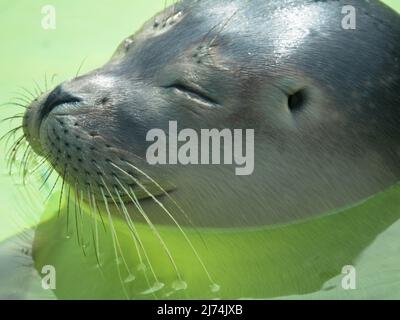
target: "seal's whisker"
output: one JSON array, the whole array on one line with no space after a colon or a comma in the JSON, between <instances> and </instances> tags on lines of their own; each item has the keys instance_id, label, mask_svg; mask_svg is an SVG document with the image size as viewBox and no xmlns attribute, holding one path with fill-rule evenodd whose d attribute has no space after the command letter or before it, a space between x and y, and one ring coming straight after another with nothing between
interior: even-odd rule
<instances>
[{"instance_id":1,"label":"seal's whisker","mask_svg":"<svg viewBox=\"0 0 400 320\"><path fill-rule=\"evenodd\" d=\"M5 155L6 167L10 176L12 173L13 169L16 165L17 160L17 156L23 145L26 140L24 134L21 135L21 136L14 140L13 144L7 149ZM14 137L16 132L15 132L7 138L5 143L6 147L6 149L12 136L13 137ZM29 145L28 145L25 151L30 150Z\"/></svg>"},{"instance_id":2,"label":"seal's whisker","mask_svg":"<svg viewBox=\"0 0 400 320\"><path fill-rule=\"evenodd\" d=\"M20 94L12 97L11 96L11 100L8 101L3 104L3 105L16 106L24 107L26 110L29 106L30 102L32 102L33 101L28 98Z\"/></svg>"},{"instance_id":3,"label":"seal's whisker","mask_svg":"<svg viewBox=\"0 0 400 320\"><path fill-rule=\"evenodd\" d=\"M138 256L139 260L139 266L138 271L142 270L147 284L150 289L152 286L150 283L149 278L147 274L147 270L139 248L140 247L143 253L148 264L156 285L157 284L162 283L158 279L153 266L149 258L146 250L141 240L138 232L133 222L133 220L130 216L127 209L118 192L118 190L115 190L122 208L125 216L125 220L127 221L129 229L131 230L132 239L133 239ZM154 298L157 298L155 292L152 292ZM139 247L138 244L139 243Z\"/></svg>"},{"instance_id":4,"label":"seal's whisker","mask_svg":"<svg viewBox=\"0 0 400 320\"><path fill-rule=\"evenodd\" d=\"M47 78L47 74L45 71L44 80L44 84L45 92L49 91L48 90L48 83Z\"/></svg>"},{"instance_id":5,"label":"seal's whisker","mask_svg":"<svg viewBox=\"0 0 400 320\"><path fill-rule=\"evenodd\" d=\"M30 146L28 145L26 145L25 150L24 149L23 155L19 164L19 168L18 168L20 172L21 177L23 177L23 170L27 155L28 155L30 150ZM16 155L18 151L17 149L15 155ZM11 173L11 169L10 167L10 171ZM22 181L23 183L24 185L24 181Z\"/></svg>"},{"instance_id":6,"label":"seal's whisker","mask_svg":"<svg viewBox=\"0 0 400 320\"><path fill-rule=\"evenodd\" d=\"M74 194L74 209L75 223L75 227L77 234L77 241L83 252L84 256L86 256L86 252L84 246L84 242L82 238L81 231L82 231L80 228L81 224L80 223L82 222L80 218L81 217L80 208L77 207L80 205L78 191L79 193L79 190L77 186L78 181L75 181Z\"/></svg>"},{"instance_id":7,"label":"seal's whisker","mask_svg":"<svg viewBox=\"0 0 400 320\"><path fill-rule=\"evenodd\" d=\"M21 102L23 103L25 107L27 107L32 103L32 99L26 96L25 94L21 93L14 93L18 95L12 98L13 99L12 102Z\"/></svg>"},{"instance_id":8,"label":"seal's whisker","mask_svg":"<svg viewBox=\"0 0 400 320\"><path fill-rule=\"evenodd\" d=\"M95 162L93 162L93 165L99 170L100 174L100 178L102 179L102 175L104 174L104 170L101 168L97 166ZM105 222L104 224L104 222L101 214L101 210L98 208L97 208L103 223L103 226L106 232ZM121 214L121 211L115 201L115 199L114 199L111 194L110 195L112 198L112 199L119 211ZM105 183L103 179L103 183L104 185L107 189L108 193L110 193L108 188L107 188ZM92 192L93 194L93 191Z\"/></svg>"},{"instance_id":9,"label":"seal's whisker","mask_svg":"<svg viewBox=\"0 0 400 320\"><path fill-rule=\"evenodd\" d=\"M85 228L83 220L83 212L82 207L84 195L83 197L83 191L80 189L77 190L78 194L78 210L80 222L80 225L82 233L81 241L82 239L82 247L83 249L86 249ZM87 252L84 250L85 254Z\"/></svg>"},{"instance_id":10,"label":"seal's whisker","mask_svg":"<svg viewBox=\"0 0 400 320\"><path fill-rule=\"evenodd\" d=\"M33 174L42 167L46 165L51 157L52 156L50 152L49 152L38 162L33 169L29 170L28 174L32 175Z\"/></svg>"},{"instance_id":11,"label":"seal's whisker","mask_svg":"<svg viewBox=\"0 0 400 320\"><path fill-rule=\"evenodd\" d=\"M22 157L19 161L19 168L18 168L20 171L24 163L25 159L26 156L30 149L30 148L29 144L28 144L21 143L26 141L23 141L22 140L20 145L18 145L18 149L14 150L17 152L15 154L17 155L19 150L25 146L25 150L22 155Z\"/></svg>"},{"instance_id":12,"label":"seal's whisker","mask_svg":"<svg viewBox=\"0 0 400 320\"><path fill-rule=\"evenodd\" d=\"M159 282L158 278L155 272L152 264L149 258L146 250L141 239L133 220L130 216L128 211L124 203L121 198L120 193L116 192L120 203L124 213L128 226L131 230L132 236L137 252L139 260L140 266L142 267L144 266L144 262L142 256L140 252L139 247L139 245L143 252L143 253L148 264L151 272L156 282ZM147 276L146 270L144 268L144 274L147 282L150 288L150 283ZM115 177L117 183L120 183L118 179L118 178Z\"/></svg>"},{"instance_id":13,"label":"seal's whisker","mask_svg":"<svg viewBox=\"0 0 400 320\"><path fill-rule=\"evenodd\" d=\"M26 97L30 96L31 97L31 101L37 98L37 96L36 96L29 90L25 87L23 86L19 86L19 88L23 90L28 96Z\"/></svg>"},{"instance_id":14,"label":"seal's whisker","mask_svg":"<svg viewBox=\"0 0 400 320\"><path fill-rule=\"evenodd\" d=\"M119 245L118 237L117 237L112 218L111 213L109 209L108 203L102 187L100 187L100 189L103 199L108 216L111 232L112 239L114 250L114 252L117 264L116 265L118 274L123 291L127 299L129 300L129 296L126 290L124 282L122 279L121 273L118 261L119 261L118 251L117 248L117 244Z\"/></svg>"},{"instance_id":15,"label":"seal's whisker","mask_svg":"<svg viewBox=\"0 0 400 320\"><path fill-rule=\"evenodd\" d=\"M118 238L115 239L118 241L116 241L118 249L121 255L121 258L127 271L129 275L129 276L133 276L131 273L130 268L129 268L122 251L122 249L118 240ZM107 184L102 177L101 175L100 177L101 179L107 192L111 198L113 202L117 208L120 214L122 214L121 210L118 205L114 198L114 197L109 188Z\"/></svg>"},{"instance_id":16,"label":"seal's whisker","mask_svg":"<svg viewBox=\"0 0 400 320\"><path fill-rule=\"evenodd\" d=\"M5 140L5 147L7 148L9 144L11 139L15 140L14 141L13 145L10 147L6 153L6 158L8 158L12 156L14 152L17 152L18 150L22 145L22 143L26 141L26 140L23 134L19 137L20 138L15 139L15 136L18 131L16 131L14 132L9 134L9 135Z\"/></svg>"},{"instance_id":17,"label":"seal's whisker","mask_svg":"<svg viewBox=\"0 0 400 320\"><path fill-rule=\"evenodd\" d=\"M67 204L66 213L67 211L66 220L66 228L67 238L69 235L69 225L70 209L70 198L71 188L69 184L68 186L67 200Z\"/></svg>"},{"instance_id":18,"label":"seal's whisker","mask_svg":"<svg viewBox=\"0 0 400 320\"><path fill-rule=\"evenodd\" d=\"M21 87L19 88L23 90L22 92L20 91L13 91L12 94L14 94L18 96L22 97L26 100L32 102L36 97L31 93L25 90Z\"/></svg>"},{"instance_id":19,"label":"seal's whisker","mask_svg":"<svg viewBox=\"0 0 400 320\"><path fill-rule=\"evenodd\" d=\"M5 144L4 144L6 148L7 148L10 142L10 140L14 140L15 141L19 139L20 138L15 138L15 137L17 134L19 130L15 131L8 136L5 140ZM23 142L26 142L25 136L17 147L17 149L21 148L23 146Z\"/></svg>"},{"instance_id":20,"label":"seal's whisker","mask_svg":"<svg viewBox=\"0 0 400 320\"><path fill-rule=\"evenodd\" d=\"M214 38L210 40L209 45L210 45L213 40L214 42L216 38L222 33L229 23L238 12L239 10L238 8L231 16L227 18L227 19L223 24L222 22L215 25L205 34L201 42L201 45L199 46L203 46L210 34L220 26L221 26L221 30L219 30L217 34Z\"/></svg>"},{"instance_id":21,"label":"seal's whisker","mask_svg":"<svg viewBox=\"0 0 400 320\"><path fill-rule=\"evenodd\" d=\"M16 102L10 101L12 102L7 102L0 105L0 107L7 106L21 107L20 108L28 109L28 107L24 104L23 104Z\"/></svg>"},{"instance_id":22,"label":"seal's whisker","mask_svg":"<svg viewBox=\"0 0 400 320\"><path fill-rule=\"evenodd\" d=\"M20 146L21 143L26 141L26 139L24 135L25 134L21 134L14 142L8 150L7 149L6 155L12 154L10 153L13 152L16 148Z\"/></svg>"},{"instance_id":23,"label":"seal's whisker","mask_svg":"<svg viewBox=\"0 0 400 320\"><path fill-rule=\"evenodd\" d=\"M120 205L122 209L122 213L123 213L126 220L130 229L132 236L136 249L138 249L138 233L135 227L131 218L128 213L126 206L124 204L118 191L115 187L114 189L115 193L116 194ZM139 250L138 255L141 264L143 261Z\"/></svg>"},{"instance_id":24,"label":"seal's whisker","mask_svg":"<svg viewBox=\"0 0 400 320\"><path fill-rule=\"evenodd\" d=\"M89 182L89 188L92 195L92 199L95 211L99 212L98 213L103 226L104 232L108 232L107 231L104 219L100 209L97 204L92 187L92 186Z\"/></svg>"},{"instance_id":25,"label":"seal's whisker","mask_svg":"<svg viewBox=\"0 0 400 320\"><path fill-rule=\"evenodd\" d=\"M9 175L12 175L13 173L13 168L16 167L16 155L15 157L14 152L15 154L19 151L17 151L19 149L18 146L16 150L15 148L16 151L12 151L8 157L7 155L6 162L6 167Z\"/></svg>"},{"instance_id":26,"label":"seal's whisker","mask_svg":"<svg viewBox=\"0 0 400 320\"><path fill-rule=\"evenodd\" d=\"M39 188L39 190L42 190L43 188L46 184L50 177L54 171L54 168L50 165L48 169L43 176L44 178L43 182L42 183Z\"/></svg>"},{"instance_id":27,"label":"seal's whisker","mask_svg":"<svg viewBox=\"0 0 400 320\"><path fill-rule=\"evenodd\" d=\"M219 23L215 25L211 28L210 29L203 37L202 41L201 42L200 47L203 46L204 43L212 32L221 24Z\"/></svg>"},{"instance_id":28,"label":"seal's whisker","mask_svg":"<svg viewBox=\"0 0 400 320\"><path fill-rule=\"evenodd\" d=\"M211 47L218 38L220 35L228 25L231 21L236 15L238 13L239 9L237 9L222 25L221 29L209 43L208 46Z\"/></svg>"},{"instance_id":29,"label":"seal's whisker","mask_svg":"<svg viewBox=\"0 0 400 320\"><path fill-rule=\"evenodd\" d=\"M38 97L41 95L41 91L37 89L39 88L35 87L32 89L34 90L34 94Z\"/></svg>"},{"instance_id":30,"label":"seal's whisker","mask_svg":"<svg viewBox=\"0 0 400 320\"><path fill-rule=\"evenodd\" d=\"M65 181L67 173L67 164L65 164L64 169L62 174L61 185L60 195L58 203L58 217L62 216L61 215L62 202L64 194L65 185Z\"/></svg>"},{"instance_id":31,"label":"seal's whisker","mask_svg":"<svg viewBox=\"0 0 400 320\"><path fill-rule=\"evenodd\" d=\"M0 120L0 123L4 123L4 122L13 120L18 119L19 119L23 118L23 114L16 114L16 115L5 118Z\"/></svg>"},{"instance_id":32,"label":"seal's whisker","mask_svg":"<svg viewBox=\"0 0 400 320\"><path fill-rule=\"evenodd\" d=\"M10 130L3 135L2 136L0 139L0 142L8 137L12 136L14 134L18 131L22 129L23 128L22 124L21 126L19 126ZM8 141L8 140L7 138L6 145Z\"/></svg>"},{"instance_id":33,"label":"seal's whisker","mask_svg":"<svg viewBox=\"0 0 400 320\"><path fill-rule=\"evenodd\" d=\"M22 143L24 140L23 138L19 138L17 141L9 151L7 151L6 156L6 167L8 171L8 172L11 176L13 168L16 167L17 158L17 154L18 154L21 147L22 147Z\"/></svg>"},{"instance_id":34,"label":"seal's whisker","mask_svg":"<svg viewBox=\"0 0 400 320\"><path fill-rule=\"evenodd\" d=\"M23 184L25 185L27 174L28 176L29 165L30 161L35 158L36 158L35 154L29 144L28 143L25 151L21 160L21 164L19 169L22 177Z\"/></svg>"},{"instance_id":35,"label":"seal's whisker","mask_svg":"<svg viewBox=\"0 0 400 320\"><path fill-rule=\"evenodd\" d=\"M35 79L33 79L33 81L36 87L38 94L38 96L42 95L44 92L44 90L43 90Z\"/></svg>"},{"instance_id":36,"label":"seal's whisker","mask_svg":"<svg viewBox=\"0 0 400 320\"><path fill-rule=\"evenodd\" d=\"M11 146L6 152L6 159L10 160L10 159L16 151L17 152L19 147L25 139L24 135L22 135L14 141L14 142Z\"/></svg>"},{"instance_id":37,"label":"seal's whisker","mask_svg":"<svg viewBox=\"0 0 400 320\"><path fill-rule=\"evenodd\" d=\"M12 99L19 98L19 101L23 102L28 107L33 101L33 99L25 94L26 93L16 92L12 93L18 95L14 98Z\"/></svg>"},{"instance_id":38,"label":"seal's whisker","mask_svg":"<svg viewBox=\"0 0 400 320\"><path fill-rule=\"evenodd\" d=\"M170 261L176 273L178 279L182 281L182 278L178 268L174 259L168 247L160 234L157 229L143 209L140 204L135 194L131 188L130 192L118 179L117 181L123 190L138 210L149 226L152 231L158 239L160 242Z\"/></svg>"},{"instance_id":39,"label":"seal's whisker","mask_svg":"<svg viewBox=\"0 0 400 320\"><path fill-rule=\"evenodd\" d=\"M54 72L50 80L51 85L52 84L54 83L55 79L58 75L55 73Z\"/></svg>"},{"instance_id":40,"label":"seal's whisker","mask_svg":"<svg viewBox=\"0 0 400 320\"><path fill-rule=\"evenodd\" d=\"M80 64L77 71L75 75L75 79L76 78L78 77L81 70L86 61L87 57L85 57Z\"/></svg>"},{"instance_id":41,"label":"seal's whisker","mask_svg":"<svg viewBox=\"0 0 400 320\"><path fill-rule=\"evenodd\" d=\"M21 106L27 109L29 104L30 104L31 101L30 101L26 99L21 96L16 96L18 97L13 97L11 103L9 104L14 103L18 103L20 107Z\"/></svg>"},{"instance_id":42,"label":"seal's whisker","mask_svg":"<svg viewBox=\"0 0 400 320\"><path fill-rule=\"evenodd\" d=\"M23 133L19 138L14 141L10 148L7 149L6 154L6 166L10 175L11 175L14 168L18 170L22 179L22 184L26 186L26 179L30 173L29 168L31 163L38 157L33 151L29 144L26 144L25 150L23 152L21 158L17 158L20 153L21 148L23 148L26 138Z\"/></svg>"},{"instance_id":43,"label":"seal's whisker","mask_svg":"<svg viewBox=\"0 0 400 320\"><path fill-rule=\"evenodd\" d=\"M54 183L53 182L53 186L50 189L50 190L47 195L45 199L45 202L47 202L50 198L53 193L54 190L58 183L60 179L60 175L57 175L57 177ZM62 196L61 194L60 199Z\"/></svg>"},{"instance_id":44,"label":"seal's whisker","mask_svg":"<svg viewBox=\"0 0 400 320\"><path fill-rule=\"evenodd\" d=\"M94 207L92 200L93 195L88 189L87 191L90 214L92 222L91 230L95 256L98 265L101 269L100 255L99 240L98 228L97 221L95 214Z\"/></svg>"},{"instance_id":45,"label":"seal's whisker","mask_svg":"<svg viewBox=\"0 0 400 320\"><path fill-rule=\"evenodd\" d=\"M29 164L32 158L34 153L31 147L28 144L26 157L23 158L22 167L21 165L22 170L21 172L22 176L22 180L24 185L26 184L26 180L28 172Z\"/></svg>"},{"instance_id":46,"label":"seal's whisker","mask_svg":"<svg viewBox=\"0 0 400 320\"><path fill-rule=\"evenodd\" d=\"M184 216L191 225L193 225L193 224L190 218L177 202L173 199L167 191L154 179L142 170L127 161L125 161L125 163L144 176L150 181L158 188L159 188L164 195L173 203Z\"/></svg>"},{"instance_id":47,"label":"seal's whisker","mask_svg":"<svg viewBox=\"0 0 400 320\"><path fill-rule=\"evenodd\" d=\"M137 179L125 171L115 164L111 163L114 166L126 175L133 179L136 184L149 196L155 201L157 205L159 205L168 216L178 228L188 244L195 255L197 260L198 260L207 276L212 285L216 284L215 283L203 261L189 238L177 221L165 206ZM131 192L133 192L132 188L130 187Z\"/></svg>"},{"instance_id":48,"label":"seal's whisker","mask_svg":"<svg viewBox=\"0 0 400 320\"><path fill-rule=\"evenodd\" d=\"M122 212L120 207L116 201L113 195L107 185L107 184L103 178L101 174L100 176L100 179L102 182L109 196L116 207L118 211L119 214L122 215Z\"/></svg>"}]
</instances>

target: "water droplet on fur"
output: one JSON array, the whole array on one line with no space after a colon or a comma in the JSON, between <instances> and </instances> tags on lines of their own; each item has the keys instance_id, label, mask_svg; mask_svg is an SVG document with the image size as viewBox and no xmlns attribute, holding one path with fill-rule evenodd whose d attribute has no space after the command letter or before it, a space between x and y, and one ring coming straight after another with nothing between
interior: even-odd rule
<instances>
[{"instance_id":1,"label":"water droplet on fur","mask_svg":"<svg viewBox=\"0 0 400 320\"><path fill-rule=\"evenodd\" d=\"M125 283L129 283L134 281L136 278L135 276L131 274L131 275L128 276L124 281Z\"/></svg>"},{"instance_id":2,"label":"water droplet on fur","mask_svg":"<svg viewBox=\"0 0 400 320\"><path fill-rule=\"evenodd\" d=\"M146 295L154 293L160 290L165 286L164 283L160 282L155 282L153 286L147 290L141 293L144 295Z\"/></svg>"},{"instance_id":3,"label":"water droplet on fur","mask_svg":"<svg viewBox=\"0 0 400 320\"><path fill-rule=\"evenodd\" d=\"M182 280L176 280L178 281L174 281L172 285L172 288L177 291L182 290L186 290L188 286L186 282Z\"/></svg>"},{"instance_id":4,"label":"water droplet on fur","mask_svg":"<svg viewBox=\"0 0 400 320\"><path fill-rule=\"evenodd\" d=\"M211 284L210 286L211 292L215 293L220 291L221 287L217 284L213 283L215 284Z\"/></svg>"}]
</instances>

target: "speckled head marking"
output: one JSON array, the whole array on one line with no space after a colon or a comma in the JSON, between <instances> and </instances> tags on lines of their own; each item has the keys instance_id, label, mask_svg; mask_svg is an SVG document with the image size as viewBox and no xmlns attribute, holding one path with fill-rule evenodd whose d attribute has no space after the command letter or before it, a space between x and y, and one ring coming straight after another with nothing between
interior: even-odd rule
<instances>
[{"instance_id":1,"label":"speckled head marking","mask_svg":"<svg viewBox=\"0 0 400 320\"><path fill-rule=\"evenodd\" d=\"M173 213L178 224L188 223L183 210L195 226L250 226L290 221L320 214L337 207L350 205L387 187L399 180L400 102L400 17L378 1L230 0L194 1L184 0L168 8L149 21L139 32L124 40L111 60L101 68L63 83L43 94L30 104L25 114L23 127L25 136L36 153L46 158L69 186L94 195L95 200L105 201L111 206L121 201L127 205L134 195L156 223L171 223L171 218L155 200L172 206L172 196L182 209ZM248 177L236 177L229 166L169 166L151 167L145 162L146 134L153 127L167 130L169 121L178 121L179 128L208 129L255 129L255 173ZM343 30L341 26L343 4L352 4L358 9L357 30ZM170 191L169 197L158 197Z\"/></svg>"}]
</instances>

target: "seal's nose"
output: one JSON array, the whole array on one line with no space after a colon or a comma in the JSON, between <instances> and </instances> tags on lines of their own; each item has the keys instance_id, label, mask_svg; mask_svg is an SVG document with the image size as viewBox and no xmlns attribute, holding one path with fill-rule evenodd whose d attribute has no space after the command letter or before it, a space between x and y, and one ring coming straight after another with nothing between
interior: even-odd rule
<instances>
[{"instance_id":1,"label":"seal's nose","mask_svg":"<svg viewBox=\"0 0 400 320\"><path fill-rule=\"evenodd\" d=\"M60 105L68 103L80 102L81 100L80 98L73 95L64 89L62 85L59 85L49 94L42 107L40 111L40 119L44 119L54 108Z\"/></svg>"}]
</instances>

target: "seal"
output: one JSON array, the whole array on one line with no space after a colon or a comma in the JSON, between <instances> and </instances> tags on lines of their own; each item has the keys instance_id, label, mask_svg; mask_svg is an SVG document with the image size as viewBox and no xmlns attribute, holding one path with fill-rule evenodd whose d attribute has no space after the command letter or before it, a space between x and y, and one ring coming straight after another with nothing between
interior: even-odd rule
<instances>
[{"instance_id":1,"label":"seal","mask_svg":"<svg viewBox=\"0 0 400 320\"><path fill-rule=\"evenodd\" d=\"M140 31L124 40L110 61L102 67L61 84L37 98L26 111L23 121L24 135L35 152L50 162L68 185L110 208L132 204L132 210L145 211L153 223L192 224L198 227L240 227L284 223L319 215L333 209L354 204L396 183L400 176L399 146L400 136L400 18L396 13L378 1L252 0L183 0L168 8L146 23ZM146 160L146 151L150 144L145 138L150 129L158 128L167 132L170 121L176 121L180 129L190 128L198 132L202 129L254 129L254 173L247 176L236 176L231 165L150 165ZM356 30L347 30L342 27L342 7L351 4L356 10ZM179 206L172 216L170 208Z\"/></svg>"}]
</instances>

